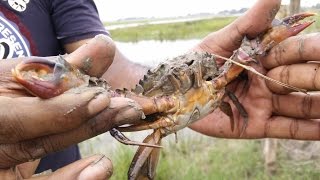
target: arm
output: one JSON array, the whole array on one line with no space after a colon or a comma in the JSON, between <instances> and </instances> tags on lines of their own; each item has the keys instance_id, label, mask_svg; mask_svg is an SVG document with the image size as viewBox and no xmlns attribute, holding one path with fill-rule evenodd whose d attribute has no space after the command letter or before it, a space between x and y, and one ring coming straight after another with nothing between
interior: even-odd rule
<instances>
[{"instance_id":1,"label":"arm","mask_svg":"<svg viewBox=\"0 0 320 180\"><path fill-rule=\"evenodd\" d=\"M107 80L113 88L124 88L131 89L135 87L135 86L139 81L146 73L149 68L145 66L135 63L131 61L126 57L117 49L116 50L115 57L113 62L109 69L103 76L103 78Z\"/></svg>"}]
</instances>

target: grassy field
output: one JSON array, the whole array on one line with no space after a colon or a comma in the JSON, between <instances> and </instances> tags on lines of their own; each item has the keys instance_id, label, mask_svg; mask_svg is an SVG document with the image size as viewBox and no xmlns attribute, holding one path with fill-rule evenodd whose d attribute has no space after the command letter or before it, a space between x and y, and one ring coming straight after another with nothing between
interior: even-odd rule
<instances>
[{"instance_id":1,"label":"grassy field","mask_svg":"<svg viewBox=\"0 0 320 180\"><path fill-rule=\"evenodd\" d=\"M301 143L296 149L288 145L286 140L282 140L278 149L277 164L276 173L271 177L265 172L262 148L263 140L241 140L223 139L208 137L187 129L178 132L178 143L175 142L175 136L171 135L163 139L160 159L157 170L156 180L195 180L199 179L206 180L293 180L316 180L320 179L320 142L291 141L290 143ZM81 153L83 157L90 156L93 154L104 154L113 161L114 172L111 180L123 180L127 179L127 172L132 159L136 150L136 146L126 146L116 141L107 134L103 134L95 138L86 141L80 144ZM127 134L130 139L141 141L149 132L143 132L142 134L132 133Z\"/></svg>"},{"instance_id":2,"label":"grassy field","mask_svg":"<svg viewBox=\"0 0 320 180\"><path fill-rule=\"evenodd\" d=\"M209 33L220 29L233 21L237 17L222 17L220 18L215 18L195 21L189 22L169 23L165 24L148 24L135 27L124 28L120 29L110 30L113 39L117 41L128 42L134 42L142 40L167 40L188 39L201 38Z\"/></svg>"},{"instance_id":3,"label":"grassy field","mask_svg":"<svg viewBox=\"0 0 320 180\"><path fill-rule=\"evenodd\" d=\"M143 40L161 40L159 41L168 40L172 40L195 39L199 39L204 37L211 32L216 31L231 23L237 17L219 17L215 18L200 20L189 22L172 23L162 24L147 24L135 27L131 27L112 30L110 30L113 39L117 41L126 42L135 42ZM320 30L320 16L313 17L317 22L304 32L314 32Z\"/></svg>"},{"instance_id":4,"label":"grassy field","mask_svg":"<svg viewBox=\"0 0 320 180\"><path fill-rule=\"evenodd\" d=\"M208 180L231 180L235 179L256 180L274 180L315 180L320 178L320 170L316 163L320 159L303 164L296 164L291 161L283 151L280 151L277 163L277 173L273 176L269 176L265 173L263 156L262 155L262 145L260 140L231 140L208 138L208 137L181 138L177 144L173 141L169 141L162 150L159 164L157 170L156 180L193 180L197 179ZM126 179L130 162L135 152L135 148L121 145L120 144L117 153L111 158L114 164L114 172L112 180L121 180Z\"/></svg>"}]
</instances>

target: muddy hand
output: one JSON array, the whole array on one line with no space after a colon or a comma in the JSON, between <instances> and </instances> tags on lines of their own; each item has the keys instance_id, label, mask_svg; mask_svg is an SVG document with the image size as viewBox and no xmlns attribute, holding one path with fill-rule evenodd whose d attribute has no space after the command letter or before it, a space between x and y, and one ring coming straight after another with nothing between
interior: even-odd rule
<instances>
[{"instance_id":1,"label":"muddy hand","mask_svg":"<svg viewBox=\"0 0 320 180\"><path fill-rule=\"evenodd\" d=\"M272 92L266 85L266 81L249 72L247 81L236 80L227 88L234 91L240 102L246 109L249 117L248 125L242 137L240 138L263 138L267 137L312 140L318 140L319 122L310 120L308 118L320 119L320 114L314 113L313 109L317 107L316 95L306 96L301 94L292 96L292 95L280 96ZM193 49L196 50L212 52L223 56L228 57L240 46L241 39L246 35L251 38L256 36L268 29L271 22L280 5L280 0L265 1L260 0L245 15L239 18L233 23L225 28L213 33L208 36L198 45ZM276 79L300 88L311 89L306 86L300 86L303 79L297 76L303 77L302 73L286 73L276 66L282 65L291 64L310 60L318 59L315 52L318 46L319 35L309 35L289 38L272 49L261 61L267 68L274 68L268 72L276 72L270 76ZM226 138L239 138L240 131L244 123L243 118L239 117L239 112L232 106L235 123L235 131L231 131L229 117L220 111L216 111L202 120L192 125L193 130L212 136ZM258 65L253 65L259 72L266 73L265 69ZM285 103L298 104L302 104L294 107L286 106ZM280 77L286 77L291 81L284 81ZM303 59L300 55L303 48ZM314 81L303 81L307 84ZM283 91L283 87L276 86L281 90ZM299 82L292 79L301 80ZM283 69L287 70L286 65ZM283 61L279 63L278 59ZM268 14L270 18L266 18ZM306 63L303 67L307 67Z\"/></svg>"},{"instance_id":2,"label":"muddy hand","mask_svg":"<svg viewBox=\"0 0 320 180\"><path fill-rule=\"evenodd\" d=\"M259 46L258 51L256 54L260 54L265 55L270 50L281 42L290 37L295 36L312 24L314 22L313 20L309 21L301 21L308 17L310 17L315 15L317 15L313 13L309 13L305 12L306 13L302 13L287 17L281 20L274 20L272 24L272 28L270 28L266 34L261 38L261 42L257 45Z\"/></svg>"},{"instance_id":3,"label":"muddy hand","mask_svg":"<svg viewBox=\"0 0 320 180\"><path fill-rule=\"evenodd\" d=\"M295 37L289 39L280 44L272 50L270 51L268 56L264 57L262 60L263 65L270 70L267 75L272 78L276 79L285 83L289 84L306 89L310 91L318 91L320 87L319 84L319 75L318 71L319 67L318 62L320 59L319 53L320 48L319 44L320 40L320 33L314 33L312 34L308 34ZM275 84L267 82L267 85L273 92L281 94L286 94L290 93L290 90L281 87Z\"/></svg>"},{"instance_id":4,"label":"muddy hand","mask_svg":"<svg viewBox=\"0 0 320 180\"><path fill-rule=\"evenodd\" d=\"M258 63L258 58L265 56L268 52L270 50L284 40L292 36L294 36L309 26L313 23L313 21L305 22L299 22L307 17L315 15L311 13L302 13L297 15L291 16L280 21L275 19L272 26L263 33L254 39L250 40L246 37L243 39L240 48L235 51L231 58L227 58L217 55L215 55L219 58L227 61L223 67L222 66L223 71L218 77L213 80L214 82L215 89L219 89L226 86L240 75L243 71L245 69L254 74L274 83L295 91L302 92L306 93L306 90L292 86L270 78L265 76L252 67L248 66L250 62L254 62ZM231 93L228 93L229 99L233 101L239 112L243 118L244 122L240 132L240 138L248 125L248 115L245 110L245 109L237 99L238 98ZM234 122L232 117L233 115L231 111L220 108L231 117L231 129L234 130ZM229 105L225 101L224 104Z\"/></svg>"},{"instance_id":5,"label":"muddy hand","mask_svg":"<svg viewBox=\"0 0 320 180\"><path fill-rule=\"evenodd\" d=\"M77 67L69 63L66 58L70 59L70 56L62 57L64 56L60 56L49 59L47 58L32 58L22 62L15 67L12 71L12 73L17 82L21 84L25 89L33 95L45 99L55 97L63 93L73 94L78 93L91 87L101 87L100 91L106 93L110 98L109 106L102 113L110 115L105 119L112 119L112 123L114 127L126 124L138 124L142 123L141 119L145 119L145 115L149 115L155 113L164 112L172 108L175 104L174 100L169 97L150 97L142 96L126 90L119 90L113 91L105 80L94 77L90 77ZM157 145L153 145L131 141L120 132L115 129L111 129L109 133L119 141L128 145L139 145L155 147L161 147ZM96 62L96 58L88 58ZM95 51L87 51L91 53ZM71 54L71 58L75 56Z\"/></svg>"},{"instance_id":6,"label":"muddy hand","mask_svg":"<svg viewBox=\"0 0 320 180\"><path fill-rule=\"evenodd\" d=\"M117 117L118 109L117 108L104 111L107 107L112 107L110 103L110 94L100 87L96 87L86 88L79 91L62 94L56 97L44 100L37 97L33 97L25 93L21 93L23 90L11 75L11 69L21 60L29 61L35 57L21 58L16 61L0 61L1 68L0 71L0 92L1 94L0 99L1 109L0 123L2 127L0 130L0 168L8 168L18 164L45 156L49 153L58 151L69 146L90 138L107 131L116 125L113 120L123 118ZM110 44L108 40L98 38L89 42L85 47L91 48L91 51L76 51L66 59L83 62L84 59L91 58L92 63L97 62L103 59L106 65L102 65L100 61L100 68L106 69L110 63L103 57L108 57L108 49ZM135 105L135 103L125 98L120 98L115 104L127 109L123 113L133 115L134 118L141 117L141 111L130 111L130 107ZM82 59L70 58L71 57L87 57ZM129 115L126 120L131 120ZM48 57L49 60L55 57Z\"/></svg>"},{"instance_id":7,"label":"muddy hand","mask_svg":"<svg viewBox=\"0 0 320 180\"><path fill-rule=\"evenodd\" d=\"M0 175L1 179L20 179L37 180L60 179L108 179L112 176L113 169L111 161L103 155L95 155L77 161L53 172L49 172L43 173L34 177L32 177L36 168L31 169L23 165L28 164L31 162L16 166L15 168L11 168L7 170L0 170Z\"/></svg>"},{"instance_id":8,"label":"muddy hand","mask_svg":"<svg viewBox=\"0 0 320 180\"><path fill-rule=\"evenodd\" d=\"M233 80L245 69L256 72L256 70L247 66L250 62L254 62L258 63L258 59L266 55L270 50L281 42L288 38L296 35L311 25L314 21L301 22L301 20L314 15L316 15L312 13L303 13L291 16L290 16L281 20L274 20L272 26L259 36L251 40L246 37L243 39L240 48L236 50L230 59L217 55L221 59L230 62L223 67L224 71L221 73L220 77L215 80L217 88L225 86ZM290 89L301 91L297 88L282 84L282 86L292 88ZM273 81L271 78L269 81ZM258 71L256 74L258 75Z\"/></svg>"},{"instance_id":9,"label":"muddy hand","mask_svg":"<svg viewBox=\"0 0 320 180\"><path fill-rule=\"evenodd\" d=\"M33 58L22 62L15 67L12 71L13 76L19 84L20 84L33 95L46 99L54 97L64 93L64 92L69 91L66 93L76 93L90 87L101 87L100 91L108 93L111 99L110 103L113 109L117 109L121 112L121 100L131 102L134 107L134 101L139 103L138 109L143 110L144 114L147 115L159 112L163 112L169 109L174 105L171 99L163 98L151 98L143 96L138 96L130 92L119 90L113 91L105 80L88 76L76 67L67 62L64 57L60 56L51 59L45 58ZM115 118L116 125L121 125L121 118ZM126 118L125 113L122 118ZM126 122L130 124L130 121Z\"/></svg>"}]
</instances>

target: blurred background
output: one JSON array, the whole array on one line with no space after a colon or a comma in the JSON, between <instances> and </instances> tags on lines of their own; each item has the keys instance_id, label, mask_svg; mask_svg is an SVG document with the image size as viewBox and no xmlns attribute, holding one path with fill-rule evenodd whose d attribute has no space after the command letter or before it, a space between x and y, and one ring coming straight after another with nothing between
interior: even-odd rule
<instances>
[{"instance_id":1,"label":"blurred background","mask_svg":"<svg viewBox=\"0 0 320 180\"><path fill-rule=\"evenodd\" d=\"M178 133L177 143L174 135L169 136L162 140L164 147L161 153L160 161L158 166L156 179L191 179L302 179L320 179L320 143L311 141L277 140L272 139L252 140L240 140L220 139L205 136L186 128ZM121 51L131 59L138 63L153 66L168 58L179 55L192 47L208 34L225 26L242 14L255 3L255 0L227 0L219 1L199 0L195 1L175 0L138 0L134 1L122 0L95 0L102 21ZM83 157L98 153L104 154L112 160L114 165L114 174L112 179L126 179L129 166L137 147L122 145L106 133L86 141L80 144L81 153ZM282 2L281 9L277 15L280 19L293 13L305 11L320 13L320 0L288 0ZM142 131L144 132L126 133L128 137L137 141L141 141L153 131ZM317 21L303 33L320 32L320 19L319 15L313 18Z\"/></svg>"}]
</instances>

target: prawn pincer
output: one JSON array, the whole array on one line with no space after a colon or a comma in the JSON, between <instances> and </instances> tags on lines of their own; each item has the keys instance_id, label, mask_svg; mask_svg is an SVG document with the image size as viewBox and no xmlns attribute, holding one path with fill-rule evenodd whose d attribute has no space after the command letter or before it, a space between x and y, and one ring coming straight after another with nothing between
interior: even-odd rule
<instances>
[{"instance_id":1,"label":"prawn pincer","mask_svg":"<svg viewBox=\"0 0 320 180\"><path fill-rule=\"evenodd\" d=\"M304 18L315 15L311 13L303 13L291 16L280 21L274 21L273 26L268 29L265 33L253 39L244 38L240 47L230 58L225 58L218 55L199 52L191 52L165 61L149 71L132 90L115 90L114 92L104 80L90 77L81 72L81 71L68 63L62 56L57 57L55 61L50 61L45 58L35 58L17 65L13 71L13 75L18 82L28 90L31 94L44 98L50 98L58 95L72 88L78 88L90 86L102 86L110 95L112 105L117 97L124 97L132 100L136 102L141 106L137 109L142 112L142 116L134 123L113 128L110 132L116 139L125 144L140 145L134 157L128 172L128 179L153 179L155 175L161 144L161 139L170 134L175 133L211 113L218 107L230 117L231 125L231 130L234 130L234 122L231 107L229 103L222 101L228 95L246 121L240 131L240 136L244 133L248 122L248 116L244 108L233 94L226 90L226 86L243 72L244 68L261 75L253 69L248 66L251 62L256 62L260 56L264 56L272 48L284 40L299 33L312 24L314 21L301 22ZM121 132L146 130L151 128L155 131L147 137L142 143L132 141L124 136ZM224 59L228 61L222 66L218 67L216 63L216 59ZM282 83L282 85L295 90L304 91L302 90Z\"/></svg>"}]
</instances>

